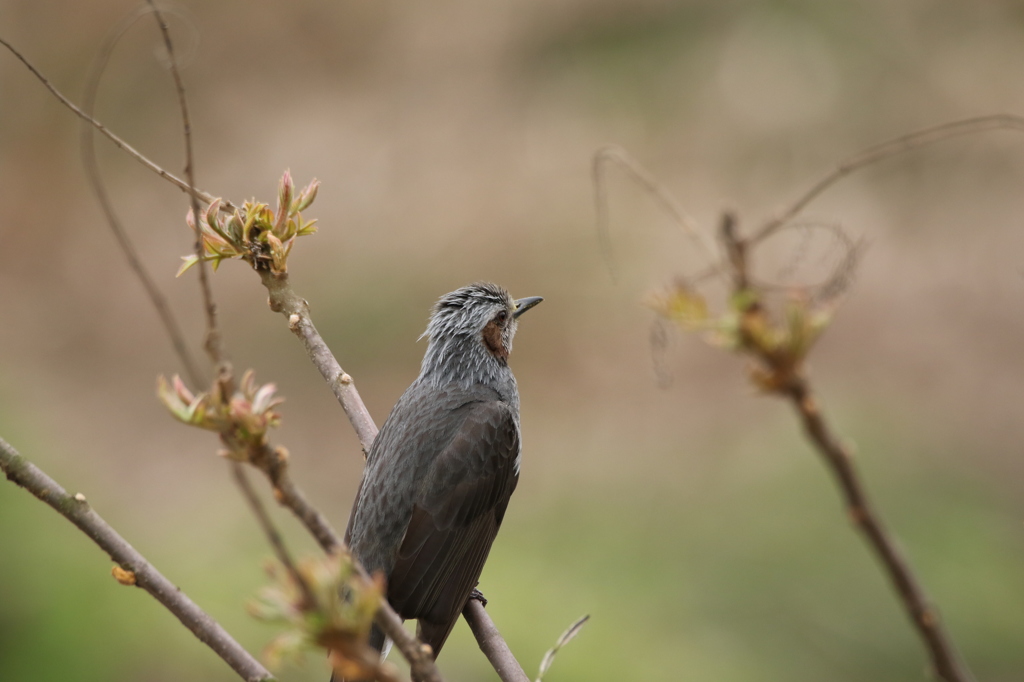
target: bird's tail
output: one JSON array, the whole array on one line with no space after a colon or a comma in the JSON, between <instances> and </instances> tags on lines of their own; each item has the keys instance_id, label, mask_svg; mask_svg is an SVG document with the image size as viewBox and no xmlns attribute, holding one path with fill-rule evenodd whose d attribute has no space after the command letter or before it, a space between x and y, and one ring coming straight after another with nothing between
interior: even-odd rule
<instances>
[{"instance_id":1,"label":"bird's tail","mask_svg":"<svg viewBox=\"0 0 1024 682\"><path fill-rule=\"evenodd\" d=\"M433 652L433 656L435 660L458 619L458 612L456 615L450 622L444 623L433 623L420 619L417 624L417 637L424 643L429 645Z\"/></svg>"}]
</instances>

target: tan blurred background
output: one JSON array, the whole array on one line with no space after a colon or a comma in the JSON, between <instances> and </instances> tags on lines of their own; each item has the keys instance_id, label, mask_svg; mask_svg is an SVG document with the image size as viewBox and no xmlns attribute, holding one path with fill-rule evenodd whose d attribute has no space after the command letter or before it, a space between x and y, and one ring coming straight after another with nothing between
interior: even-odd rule
<instances>
[{"instance_id":1,"label":"tan blurred background","mask_svg":"<svg viewBox=\"0 0 1024 682\"><path fill-rule=\"evenodd\" d=\"M482 580L491 613L529 674L563 628L583 612L594 619L555 663L548 680L875 681L926 679L924 655L872 559L845 521L833 485L782 402L753 394L740 361L682 334L672 337L666 360L672 386L659 389L649 341L653 314L641 304L647 293L696 263L692 250L644 194L615 173L611 180L614 281L604 263L593 225L590 159L600 145L618 142L649 167L705 227L731 206L749 228L849 153L902 132L959 117L1024 110L1024 8L1008 1L735 2L644 0L378 2L180 2L174 21L194 121L198 185L217 196L272 200L282 170L324 183L309 216L319 218L320 234L298 242L290 263L294 284L311 303L315 320L379 422L416 373L425 344L416 342L436 296L480 278L547 300L522 321L512 360L522 391L525 450L521 482ZM839 225L868 244L855 284L812 359L813 378L838 429L857 446L864 475L980 681L1024 680L1024 484L1021 349L1024 336L1024 136L993 133L952 141L887 162L844 181L812 206L807 217ZM78 123L6 52L0 64L0 434L73 491L79 491L141 551L255 652L276 632L246 616L242 604L263 582L259 561L269 553L206 434L177 425L154 399L155 376L181 369L88 190L78 153ZM0 486L0 680L231 680L233 674L145 594L114 583L106 556L57 515L12 485ZM269 313L258 279L240 263L226 263L214 278L226 340L235 364L279 385L287 401L276 441L291 449L297 481L341 529L362 468L357 443L337 405L279 316ZM177 108L152 21L144 20L120 43L103 81L96 115L150 157L177 173L183 165ZM100 161L122 218L198 348L201 326L196 279L172 277L189 244L183 195L101 141ZM3 0L0 31L74 100L80 101L90 62L107 33L136 3ZM440 660L452 681L497 679L461 624ZM326 680L327 662L312 654L303 668L280 671L284 680ZM315 549L295 523L275 514L297 552Z\"/></svg>"}]
</instances>

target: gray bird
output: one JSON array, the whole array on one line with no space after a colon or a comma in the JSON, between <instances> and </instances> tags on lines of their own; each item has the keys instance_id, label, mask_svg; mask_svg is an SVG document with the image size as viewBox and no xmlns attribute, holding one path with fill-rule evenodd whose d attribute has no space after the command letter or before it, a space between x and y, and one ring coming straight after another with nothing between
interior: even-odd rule
<instances>
[{"instance_id":1,"label":"gray bird","mask_svg":"<svg viewBox=\"0 0 1024 682\"><path fill-rule=\"evenodd\" d=\"M475 587L518 480L521 457L518 385L507 363L519 317L542 300L539 296L514 301L504 289L491 283L476 283L442 296L434 307L425 333L429 343L417 378L399 399L372 445L346 530L346 544L369 572L382 571L387 578L387 599L401 617L418 620L418 636L438 654ZM385 644L383 633L374 628L370 644L381 650Z\"/></svg>"}]
</instances>

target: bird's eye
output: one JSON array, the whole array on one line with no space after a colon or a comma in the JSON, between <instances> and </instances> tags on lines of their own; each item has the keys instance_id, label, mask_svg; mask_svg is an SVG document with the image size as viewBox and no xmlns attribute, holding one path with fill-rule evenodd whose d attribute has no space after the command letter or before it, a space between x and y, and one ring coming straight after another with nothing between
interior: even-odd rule
<instances>
[{"instance_id":1,"label":"bird's eye","mask_svg":"<svg viewBox=\"0 0 1024 682\"><path fill-rule=\"evenodd\" d=\"M499 323L504 323L508 316L507 310L500 310L497 314L495 318Z\"/></svg>"}]
</instances>

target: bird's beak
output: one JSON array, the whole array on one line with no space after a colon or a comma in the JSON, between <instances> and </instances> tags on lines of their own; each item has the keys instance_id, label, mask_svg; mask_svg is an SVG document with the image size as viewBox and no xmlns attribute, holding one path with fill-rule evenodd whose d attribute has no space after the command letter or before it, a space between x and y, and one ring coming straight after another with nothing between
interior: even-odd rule
<instances>
[{"instance_id":1,"label":"bird's beak","mask_svg":"<svg viewBox=\"0 0 1024 682\"><path fill-rule=\"evenodd\" d=\"M515 309L513 313L513 318L518 318L525 312L543 301L543 297L527 297L515 301Z\"/></svg>"}]
</instances>

